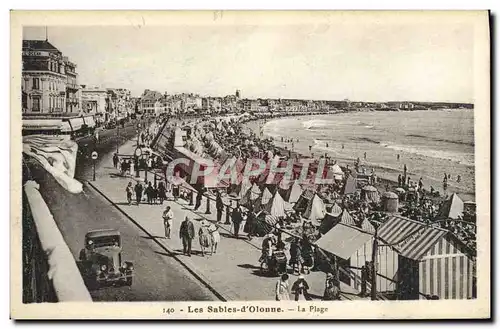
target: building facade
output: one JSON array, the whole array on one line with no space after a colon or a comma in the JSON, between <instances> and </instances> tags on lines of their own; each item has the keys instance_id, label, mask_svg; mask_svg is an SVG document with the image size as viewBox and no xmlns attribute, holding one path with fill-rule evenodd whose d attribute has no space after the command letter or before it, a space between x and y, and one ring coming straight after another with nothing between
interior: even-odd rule
<instances>
[{"instance_id":1,"label":"building facade","mask_svg":"<svg viewBox=\"0 0 500 329\"><path fill-rule=\"evenodd\" d=\"M96 116L101 118L100 121L109 119L109 115L106 110L107 106L107 100L108 96L106 88L94 87L90 87L82 84L81 94L82 104L82 112L96 115Z\"/></svg>"},{"instance_id":2,"label":"building facade","mask_svg":"<svg viewBox=\"0 0 500 329\"><path fill-rule=\"evenodd\" d=\"M70 82L76 81L77 75L75 70L76 66L64 57L58 49L46 40L23 40L22 51L22 109L23 113L59 113L79 111L78 106L78 89L67 89L69 79ZM71 106L67 107L67 95L70 95Z\"/></svg>"}]
</instances>

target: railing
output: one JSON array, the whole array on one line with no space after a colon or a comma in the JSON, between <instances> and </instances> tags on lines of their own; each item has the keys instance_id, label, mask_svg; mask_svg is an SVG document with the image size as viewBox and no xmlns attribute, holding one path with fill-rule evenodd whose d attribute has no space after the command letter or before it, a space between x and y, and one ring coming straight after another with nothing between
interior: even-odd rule
<instances>
[{"instance_id":1,"label":"railing","mask_svg":"<svg viewBox=\"0 0 500 329\"><path fill-rule=\"evenodd\" d=\"M27 303L57 302L58 300L51 281L48 277L49 266L47 258L42 248L26 195L23 190L22 201L22 245L23 291L22 302Z\"/></svg>"},{"instance_id":2,"label":"railing","mask_svg":"<svg viewBox=\"0 0 500 329\"><path fill-rule=\"evenodd\" d=\"M92 302L91 297L84 283L73 256L59 230L46 204L39 191L39 185L32 179L28 164L23 161L23 262L23 303L41 302L76 301Z\"/></svg>"}]
</instances>

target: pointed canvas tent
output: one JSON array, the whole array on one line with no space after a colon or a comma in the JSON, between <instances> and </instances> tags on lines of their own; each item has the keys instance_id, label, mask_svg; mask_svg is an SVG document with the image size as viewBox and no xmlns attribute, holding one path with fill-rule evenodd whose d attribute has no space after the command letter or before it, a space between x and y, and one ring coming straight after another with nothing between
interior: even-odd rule
<instances>
[{"instance_id":1,"label":"pointed canvas tent","mask_svg":"<svg viewBox=\"0 0 500 329\"><path fill-rule=\"evenodd\" d=\"M439 211L439 216L440 218L449 219L458 219L458 218L463 216L464 204L463 200L455 193L453 193L444 203L441 207Z\"/></svg>"},{"instance_id":2,"label":"pointed canvas tent","mask_svg":"<svg viewBox=\"0 0 500 329\"><path fill-rule=\"evenodd\" d=\"M325 234L327 232L333 227L339 223L341 219L340 216L342 213L342 209L339 205L335 203L331 210L327 212L325 217L322 221L319 230L321 234Z\"/></svg>"},{"instance_id":3,"label":"pointed canvas tent","mask_svg":"<svg viewBox=\"0 0 500 329\"><path fill-rule=\"evenodd\" d=\"M261 192L258 186L254 183L252 187L251 187L240 201L241 205L247 208L252 208L255 206L255 202L258 201L259 198L261 194Z\"/></svg>"},{"instance_id":4,"label":"pointed canvas tent","mask_svg":"<svg viewBox=\"0 0 500 329\"><path fill-rule=\"evenodd\" d=\"M285 202L279 193L276 193L272 198L267 204L263 206L265 212L271 215L271 216L279 218L280 217L284 217L286 216L285 209Z\"/></svg>"},{"instance_id":5,"label":"pointed canvas tent","mask_svg":"<svg viewBox=\"0 0 500 329\"><path fill-rule=\"evenodd\" d=\"M273 198L273 195L267 187L264 188L264 189L257 200L255 201L254 206L254 210L257 211L262 211L270 200Z\"/></svg>"},{"instance_id":6,"label":"pointed canvas tent","mask_svg":"<svg viewBox=\"0 0 500 329\"><path fill-rule=\"evenodd\" d=\"M252 184L251 183L248 179L249 178L243 178L243 179L240 185L240 189L238 195L238 196L240 199L252 188Z\"/></svg>"},{"instance_id":7,"label":"pointed canvas tent","mask_svg":"<svg viewBox=\"0 0 500 329\"><path fill-rule=\"evenodd\" d=\"M308 206L303 215L303 217L309 220L317 225L319 225L319 221L320 221L325 217L326 213L326 209L325 205L321 199L316 193L308 205Z\"/></svg>"},{"instance_id":8,"label":"pointed canvas tent","mask_svg":"<svg viewBox=\"0 0 500 329\"><path fill-rule=\"evenodd\" d=\"M356 183L357 185L356 179L351 175L348 176L342 191L344 195L351 194L353 194L356 190Z\"/></svg>"},{"instance_id":9,"label":"pointed canvas tent","mask_svg":"<svg viewBox=\"0 0 500 329\"><path fill-rule=\"evenodd\" d=\"M297 212L301 214L305 212L306 211L310 201L312 200L315 194L314 191L310 190L304 190L297 201L294 205L293 209Z\"/></svg>"},{"instance_id":10,"label":"pointed canvas tent","mask_svg":"<svg viewBox=\"0 0 500 329\"><path fill-rule=\"evenodd\" d=\"M298 181L295 181L289 189L285 191L284 196L283 195L284 200L290 203L296 203L299 199L303 192L303 191Z\"/></svg>"},{"instance_id":11,"label":"pointed canvas tent","mask_svg":"<svg viewBox=\"0 0 500 329\"><path fill-rule=\"evenodd\" d=\"M342 180L344 175L344 174L342 170L338 164L335 164L330 167L330 172L332 173L335 180Z\"/></svg>"},{"instance_id":12,"label":"pointed canvas tent","mask_svg":"<svg viewBox=\"0 0 500 329\"><path fill-rule=\"evenodd\" d=\"M345 208L342 214L340 222L343 224L348 225L359 228L365 232L372 234L374 234L375 231L373 226L369 221L365 219L361 224L354 219Z\"/></svg>"}]
</instances>

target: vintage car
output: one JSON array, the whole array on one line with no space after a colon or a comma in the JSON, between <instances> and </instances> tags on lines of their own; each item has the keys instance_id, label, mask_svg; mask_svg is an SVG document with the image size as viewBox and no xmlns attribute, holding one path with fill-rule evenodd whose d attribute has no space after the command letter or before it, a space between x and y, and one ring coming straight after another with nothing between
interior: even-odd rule
<instances>
[{"instance_id":1,"label":"vintage car","mask_svg":"<svg viewBox=\"0 0 500 329\"><path fill-rule=\"evenodd\" d=\"M122 260L122 249L120 231L112 229L104 229L89 231L85 237L85 246L80 252L79 258L81 262L82 276L91 288L98 288L102 286L124 284L130 286L134 275L134 268L132 262Z\"/></svg>"}]
</instances>

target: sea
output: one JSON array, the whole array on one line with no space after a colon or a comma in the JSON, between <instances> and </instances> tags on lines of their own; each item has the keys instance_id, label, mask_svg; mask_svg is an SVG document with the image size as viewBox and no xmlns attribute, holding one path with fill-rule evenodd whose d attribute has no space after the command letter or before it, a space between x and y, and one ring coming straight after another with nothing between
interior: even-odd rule
<instances>
[{"instance_id":1,"label":"sea","mask_svg":"<svg viewBox=\"0 0 500 329\"><path fill-rule=\"evenodd\" d=\"M362 166L374 168L379 177L397 181L398 174L403 172L403 168L406 163L411 180L417 182L421 177L425 188L430 189L430 185L443 194L443 178L445 174L451 176L448 180L448 193L457 192L465 200L475 200L474 139L474 111L467 109L451 109L449 110L385 112L380 111L344 113L314 116L287 117L254 124L253 131L263 131L264 136L272 137L277 145L286 147L302 154L316 156L327 155L341 164L353 166L355 160L359 158Z\"/></svg>"}]
</instances>

